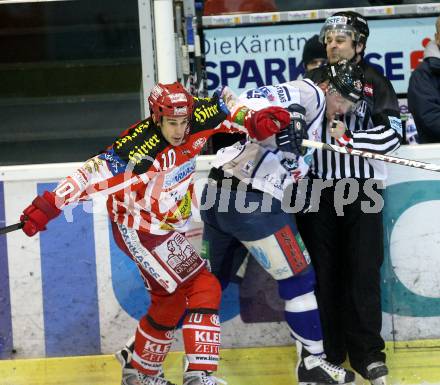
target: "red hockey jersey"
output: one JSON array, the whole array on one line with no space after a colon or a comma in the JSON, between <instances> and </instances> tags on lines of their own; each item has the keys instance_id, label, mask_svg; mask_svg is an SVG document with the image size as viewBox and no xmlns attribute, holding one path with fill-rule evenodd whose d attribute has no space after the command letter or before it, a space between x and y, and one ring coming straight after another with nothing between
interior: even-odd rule
<instances>
[{"instance_id":1,"label":"red hockey jersey","mask_svg":"<svg viewBox=\"0 0 440 385\"><path fill-rule=\"evenodd\" d=\"M193 178L196 166L195 158L200 152L210 136L218 132L247 132L243 125L243 110L238 105L229 113L222 100L216 97L210 98L196 98L190 125L190 133L185 143L179 146L172 146L164 138L159 127L149 118L138 123L122 133L106 150L90 159L80 168L60 183L55 190L57 207L61 208L69 203L92 198L97 194L107 194L107 209L112 221L134 229L161 235L172 230L187 231L191 214L193 191Z\"/></svg>"}]
</instances>

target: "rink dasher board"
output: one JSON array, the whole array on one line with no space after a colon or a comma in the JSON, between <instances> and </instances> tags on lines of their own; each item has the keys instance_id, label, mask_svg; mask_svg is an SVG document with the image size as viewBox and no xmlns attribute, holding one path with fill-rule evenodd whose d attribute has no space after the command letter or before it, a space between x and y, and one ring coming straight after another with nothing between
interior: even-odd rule
<instances>
[{"instance_id":1,"label":"rink dasher board","mask_svg":"<svg viewBox=\"0 0 440 385\"><path fill-rule=\"evenodd\" d=\"M0 239L0 342L0 358L54 357L78 355L110 354L119 348L122 342L129 338L135 329L138 319L148 304L141 281L128 258L121 256L113 242L105 211L91 213L95 208L89 205L67 210L74 220L71 224L63 218L50 224L47 231L29 239L18 230ZM440 199L440 174L392 165L385 200L385 270L383 274L383 335L389 341L409 341L440 338L440 266L438 262L439 220L436 216ZM23 209L34 197L80 166L80 163L0 167L1 182L0 217L7 224L15 223ZM246 324L243 320L239 287L233 287L225 293L227 300L222 307L223 347L239 347L289 345L291 341L286 326L280 321L262 322L258 315L246 314ZM440 163L440 145L404 147L395 155L412 159ZM212 156L201 156L197 164L197 178L206 176ZM196 247L200 247L201 227L197 222L190 236ZM182 339L179 331L173 350L182 350ZM276 293L273 286L267 290L266 298L276 298ZM388 202L401 202L396 209L395 204L388 207Z\"/></svg>"}]
</instances>

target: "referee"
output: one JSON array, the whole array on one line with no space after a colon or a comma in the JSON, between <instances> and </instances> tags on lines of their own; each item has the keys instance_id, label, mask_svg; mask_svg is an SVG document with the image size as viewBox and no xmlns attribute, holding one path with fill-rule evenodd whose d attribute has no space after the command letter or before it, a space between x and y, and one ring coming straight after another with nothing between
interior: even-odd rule
<instances>
[{"instance_id":1,"label":"referee","mask_svg":"<svg viewBox=\"0 0 440 385\"><path fill-rule=\"evenodd\" d=\"M386 170L383 162L342 154L317 150L314 154L311 170L313 178L333 181L333 187L326 188L321 192L319 209L315 207L308 213L297 217L299 229L311 256L317 275L317 295L324 335L324 346L327 360L335 364L341 364L348 355L352 368L375 385L385 385L388 370L385 364L384 342L380 334L382 323L380 284L380 268L383 261L383 229L381 213L363 213L361 202L366 201L374 204L364 190L365 184L375 181L374 190L381 195L381 184L386 178ZM373 68L363 61L363 57L369 30L367 22L360 14L351 11L337 13L327 19L320 33L321 40L325 45L330 64L345 59L357 62L364 72L365 80L364 97L354 110L344 116L326 116L322 126L322 142L385 154L395 150L399 147L401 138L401 124L397 98L390 82ZM359 192L353 203L344 206L343 215L335 209L338 191L334 186L345 178L353 178L358 182ZM319 67L308 75L318 84L323 72ZM350 185L348 180L344 193L346 198Z\"/></svg>"}]
</instances>

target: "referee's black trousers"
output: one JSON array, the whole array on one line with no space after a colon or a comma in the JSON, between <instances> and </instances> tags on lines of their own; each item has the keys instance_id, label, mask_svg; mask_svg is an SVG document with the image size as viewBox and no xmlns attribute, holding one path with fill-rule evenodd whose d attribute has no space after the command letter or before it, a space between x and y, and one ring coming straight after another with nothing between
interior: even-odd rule
<instances>
[{"instance_id":1,"label":"referee's black trousers","mask_svg":"<svg viewBox=\"0 0 440 385\"><path fill-rule=\"evenodd\" d=\"M300 215L296 217L299 230L310 254L317 276L317 288L316 293L321 316L324 339L324 347L328 361L337 364L342 363L348 355L352 368L365 377L366 373L366 366L375 361L385 361L384 342L380 334L382 323L380 284L380 270L383 260L383 228L381 212L372 214L362 212L360 202L364 201L372 205L372 201L363 191L364 180L360 180L358 198L351 204L344 206L344 216L338 216L334 204L335 187L327 188L321 192L319 212Z\"/></svg>"}]
</instances>

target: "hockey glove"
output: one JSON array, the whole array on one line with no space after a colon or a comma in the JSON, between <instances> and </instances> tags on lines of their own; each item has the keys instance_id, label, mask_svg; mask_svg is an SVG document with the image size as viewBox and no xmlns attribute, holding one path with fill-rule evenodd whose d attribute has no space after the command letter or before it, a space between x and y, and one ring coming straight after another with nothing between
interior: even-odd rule
<instances>
[{"instance_id":1,"label":"hockey glove","mask_svg":"<svg viewBox=\"0 0 440 385\"><path fill-rule=\"evenodd\" d=\"M238 98L236 94L227 86L221 86L216 89L213 94L213 97L218 97L219 100L222 100L225 104L228 110L228 112L233 109L233 108L238 102Z\"/></svg>"},{"instance_id":2,"label":"hockey glove","mask_svg":"<svg viewBox=\"0 0 440 385\"><path fill-rule=\"evenodd\" d=\"M55 204L55 196L53 192L45 191L42 196L37 196L27 208L23 212L19 220L24 223L23 230L26 235L31 236L35 235L37 232L45 230L48 222L58 216L61 211Z\"/></svg>"},{"instance_id":3,"label":"hockey glove","mask_svg":"<svg viewBox=\"0 0 440 385\"><path fill-rule=\"evenodd\" d=\"M276 134L276 139L277 147L282 151L292 153L297 156L305 155L307 148L302 146L302 139L308 139L307 126L305 119L305 114L306 112L304 108L298 104L292 104L287 109L290 113L290 122L288 126Z\"/></svg>"},{"instance_id":4,"label":"hockey glove","mask_svg":"<svg viewBox=\"0 0 440 385\"><path fill-rule=\"evenodd\" d=\"M251 137L261 141L266 139L272 135L277 133L289 124L290 120L290 115L288 111L281 107L274 106L262 109L258 111L249 110L245 118L244 124L248 132Z\"/></svg>"}]
</instances>

